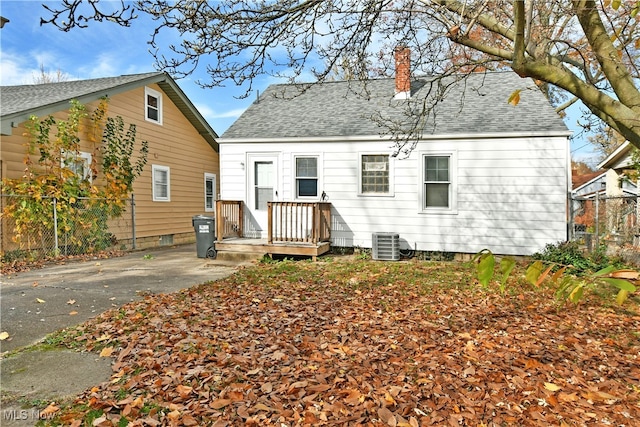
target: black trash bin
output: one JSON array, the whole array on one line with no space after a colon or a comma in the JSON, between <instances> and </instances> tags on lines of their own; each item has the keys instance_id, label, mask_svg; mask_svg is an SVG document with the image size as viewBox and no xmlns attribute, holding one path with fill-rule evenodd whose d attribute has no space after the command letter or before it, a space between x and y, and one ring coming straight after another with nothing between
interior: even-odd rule
<instances>
[{"instance_id":1,"label":"black trash bin","mask_svg":"<svg viewBox=\"0 0 640 427\"><path fill-rule=\"evenodd\" d=\"M196 235L197 257L202 258L215 258L217 254L215 248L215 221L213 217L198 215L192 218L192 222Z\"/></svg>"}]
</instances>

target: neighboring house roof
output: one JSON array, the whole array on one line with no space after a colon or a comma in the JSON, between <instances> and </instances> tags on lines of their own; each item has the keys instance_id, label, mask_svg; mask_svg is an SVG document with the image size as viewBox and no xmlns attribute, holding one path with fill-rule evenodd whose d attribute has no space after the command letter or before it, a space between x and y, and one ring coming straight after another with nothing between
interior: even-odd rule
<instances>
[{"instance_id":1,"label":"neighboring house roof","mask_svg":"<svg viewBox=\"0 0 640 427\"><path fill-rule=\"evenodd\" d=\"M139 87L156 83L213 148L218 152L218 145L216 140L218 136L177 84L166 72L153 72L141 74L126 75L85 80L79 80L42 84L11 86L0 86L0 114L1 120L0 133L4 135L11 135L11 128L28 119L33 115L41 117L69 108L69 102L73 99L85 104L105 96L110 97Z\"/></svg>"},{"instance_id":2,"label":"neighboring house roof","mask_svg":"<svg viewBox=\"0 0 640 427\"><path fill-rule=\"evenodd\" d=\"M630 164L630 153L634 146L628 141L626 141L617 148L598 165L598 168L607 169L614 169L629 166Z\"/></svg>"},{"instance_id":3,"label":"neighboring house roof","mask_svg":"<svg viewBox=\"0 0 640 427\"><path fill-rule=\"evenodd\" d=\"M575 176L572 176L572 188L571 193L575 196L590 196L602 190L606 184L606 171L602 170L588 174Z\"/></svg>"},{"instance_id":4,"label":"neighboring house roof","mask_svg":"<svg viewBox=\"0 0 640 427\"><path fill-rule=\"evenodd\" d=\"M433 78L413 78L411 102L394 99L395 82L393 78L362 81L325 82L316 84L272 85L260 96L222 136L223 139L315 138L332 138L344 136L367 137L388 134L380 125L380 121L391 120L401 122L408 126L416 115L407 109L421 106L425 97L430 101L438 90ZM425 122L421 136L428 139L429 135L459 137L463 136L541 134L570 135L567 127L531 79L524 79L512 72L470 73L463 79L451 77L444 80L444 84L451 84L444 100L440 101ZM515 106L508 103L509 96L516 90L522 90L519 103Z\"/></svg>"},{"instance_id":5,"label":"neighboring house roof","mask_svg":"<svg viewBox=\"0 0 640 427\"><path fill-rule=\"evenodd\" d=\"M599 177L604 176L607 172L604 170L599 170L594 172L579 175L572 171L572 187L574 190L580 187L593 181Z\"/></svg>"}]
</instances>

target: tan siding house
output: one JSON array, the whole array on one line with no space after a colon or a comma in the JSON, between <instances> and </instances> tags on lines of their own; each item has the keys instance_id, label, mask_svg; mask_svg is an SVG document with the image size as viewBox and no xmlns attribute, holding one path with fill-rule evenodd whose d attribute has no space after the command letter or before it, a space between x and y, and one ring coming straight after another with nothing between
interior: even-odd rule
<instances>
[{"instance_id":1,"label":"tan siding house","mask_svg":"<svg viewBox=\"0 0 640 427\"><path fill-rule=\"evenodd\" d=\"M143 172L134 183L136 247L144 247L191 242L195 240L191 219L194 215L203 214L213 215L213 199L206 200L205 191L206 182L214 186L213 198L219 193L219 163L217 135L172 78L167 73L152 73L38 85L0 87L1 104L0 157L2 178L19 178L23 174L26 151L25 122L32 115L42 118L48 115L66 119L70 100L76 99L91 111L97 107L102 97L109 97L108 117L122 116L125 126L136 124L136 144L147 141L149 147L148 160ZM130 227L120 227L115 233L119 242L131 246L132 233ZM82 150L96 155L96 145L83 133ZM11 229L2 226L2 253L10 244ZM99 186L103 180L99 175L93 182Z\"/></svg>"}]
</instances>

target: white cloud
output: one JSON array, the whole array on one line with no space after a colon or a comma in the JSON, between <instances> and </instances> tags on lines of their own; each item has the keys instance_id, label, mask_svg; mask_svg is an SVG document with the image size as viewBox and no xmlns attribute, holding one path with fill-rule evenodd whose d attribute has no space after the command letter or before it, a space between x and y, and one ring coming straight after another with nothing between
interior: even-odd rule
<instances>
[{"instance_id":1,"label":"white cloud","mask_svg":"<svg viewBox=\"0 0 640 427\"><path fill-rule=\"evenodd\" d=\"M37 70L27 68L17 61L9 59L3 55L0 59L0 85L17 85L28 84L26 76L30 76L32 72Z\"/></svg>"},{"instance_id":2,"label":"white cloud","mask_svg":"<svg viewBox=\"0 0 640 427\"><path fill-rule=\"evenodd\" d=\"M210 116L215 119L228 118L237 118L247 109L245 108L236 108L238 109L234 109L219 113L214 113Z\"/></svg>"}]
</instances>

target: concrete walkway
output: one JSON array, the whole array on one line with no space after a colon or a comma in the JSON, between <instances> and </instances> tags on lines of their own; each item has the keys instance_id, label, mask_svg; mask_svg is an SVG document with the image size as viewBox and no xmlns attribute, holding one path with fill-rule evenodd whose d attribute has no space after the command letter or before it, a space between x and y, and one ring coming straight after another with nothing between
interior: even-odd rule
<instances>
[{"instance_id":1,"label":"concrete walkway","mask_svg":"<svg viewBox=\"0 0 640 427\"><path fill-rule=\"evenodd\" d=\"M168 248L159 248L133 252L121 257L67 263L1 277L0 282L0 331L9 333L9 338L0 342L0 381L1 401L0 426L33 426L38 420L38 413L47 403L75 395L92 386L108 380L111 374L111 360L92 353L80 353L62 350L39 352L20 350L25 347L43 340L47 334L63 328L76 325L109 309L139 299L146 294L171 293L195 285L224 278L233 273L240 263L197 258L195 244Z\"/></svg>"}]
</instances>

